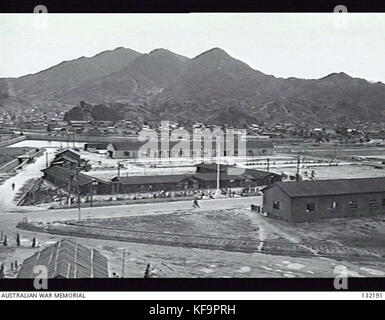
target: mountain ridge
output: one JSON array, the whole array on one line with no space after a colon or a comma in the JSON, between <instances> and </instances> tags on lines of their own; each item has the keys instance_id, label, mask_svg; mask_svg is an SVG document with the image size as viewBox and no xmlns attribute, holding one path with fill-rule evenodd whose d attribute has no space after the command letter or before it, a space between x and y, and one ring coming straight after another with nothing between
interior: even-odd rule
<instances>
[{"instance_id":1,"label":"mountain ridge","mask_svg":"<svg viewBox=\"0 0 385 320\"><path fill-rule=\"evenodd\" d=\"M67 105L77 105L80 100L95 104L121 103L125 105L141 106L147 117L149 113L156 117L166 117L170 119L197 119L216 122L264 121L269 122L307 122L311 123L345 121L378 121L385 112L385 85L380 82L372 83L364 79L355 78L344 72L333 72L319 79L281 78L266 74L253 68L246 63L231 56L223 49L216 47L205 51L191 59L164 48L157 48L147 53L142 54L130 49L119 47L112 50L107 50L89 58L80 58L64 62L36 74L15 78L11 81L6 79L0 79L0 105L12 100L14 104L18 102L29 101L33 103L55 103Z\"/></svg>"}]
</instances>

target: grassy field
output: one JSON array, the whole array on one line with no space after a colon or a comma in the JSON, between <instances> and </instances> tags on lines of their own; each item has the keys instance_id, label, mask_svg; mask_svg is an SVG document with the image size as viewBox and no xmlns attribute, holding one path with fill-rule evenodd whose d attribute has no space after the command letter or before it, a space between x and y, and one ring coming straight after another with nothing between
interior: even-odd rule
<instances>
[{"instance_id":1,"label":"grassy field","mask_svg":"<svg viewBox=\"0 0 385 320\"><path fill-rule=\"evenodd\" d=\"M130 217L99 219L86 220L81 223L88 226L105 227L113 229L146 231L167 233L174 234L213 236L231 238L249 238L258 237L258 228L252 227L250 219L245 215L234 210L213 210L196 213L191 213L191 211L182 211L170 214L154 215Z\"/></svg>"}]
</instances>

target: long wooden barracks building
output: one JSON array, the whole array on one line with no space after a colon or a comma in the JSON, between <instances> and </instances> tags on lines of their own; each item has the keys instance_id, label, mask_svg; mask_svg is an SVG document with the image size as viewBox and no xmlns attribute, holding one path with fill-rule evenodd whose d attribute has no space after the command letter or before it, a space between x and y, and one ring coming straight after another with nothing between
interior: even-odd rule
<instances>
[{"instance_id":1,"label":"long wooden barracks building","mask_svg":"<svg viewBox=\"0 0 385 320\"><path fill-rule=\"evenodd\" d=\"M138 176L116 177L112 179L114 193L148 192L155 191L175 191L212 189L216 189L217 179L217 164L207 164L203 163L196 165L196 173L190 174L165 175L149 176ZM220 165L220 172L219 176L220 184L220 188L232 188L265 186L282 180L282 176L274 173L259 170L239 168L235 166L224 165Z\"/></svg>"},{"instance_id":2,"label":"long wooden barracks building","mask_svg":"<svg viewBox=\"0 0 385 320\"><path fill-rule=\"evenodd\" d=\"M53 183L58 187L68 191L68 192L82 195L97 194L111 194L111 182L96 178L89 175L66 168L59 165L52 165L45 169L41 170L43 173L43 178Z\"/></svg>"},{"instance_id":3,"label":"long wooden barracks building","mask_svg":"<svg viewBox=\"0 0 385 320\"><path fill-rule=\"evenodd\" d=\"M263 211L270 216L287 221L298 222L310 221L323 218L340 217L356 217L383 214L385 217L385 177L378 178L343 179L329 180L302 181L294 182L277 182L263 189Z\"/></svg>"},{"instance_id":4,"label":"long wooden barracks building","mask_svg":"<svg viewBox=\"0 0 385 320\"><path fill-rule=\"evenodd\" d=\"M200 150L195 150L193 141L187 142L189 148L185 151L181 146L177 147L175 146L180 143L175 141L169 141L169 150L163 150L161 142L159 140L157 150L147 151L144 154L150 158L160 158L165 156L168 151L168 157L172 158L189 157L209 157L218 155L217 154L216 142L212 142L212 154L205 152L203 141L201 144ZM109 158L120 159L137 159L140 155L140 149L146 142L133 140L134 141L116 142L112 142L107 145L107 155ZM270 155L274 153L274 146L272 142L260 140L246 140L245 145L246 149L244 154L248 157L267 155ZM238 144L236 141L234 145L234 150L230 151L226 149L222 151L224 156L238 156ZM86 146L89 150L90 147Z\"/></svg>"},{"instance_id":5,"label":"long wooden barracks building","mask_svg":"<svg viewBox=\"0 0 385 320\"><path fill-rule=\"evenodd\" d=\"M142 192L169 191L182 191L193 190L216 189L217 183L217 164L198 164L196 167L196 173L190 174L161 175L145 176L118 176L110 180L99 179L71 168L72 161L62 160L56 161L46 169L42 170L44 179L50 181L57 186L71 193L79 193L80 195L99 194L118 194ZM269 185L282 179L281 175L269 172L259 170L238 168L234 166L221 165L219 177L220 183L220 188L245 188Z\"/></svg>"}]
</instances>

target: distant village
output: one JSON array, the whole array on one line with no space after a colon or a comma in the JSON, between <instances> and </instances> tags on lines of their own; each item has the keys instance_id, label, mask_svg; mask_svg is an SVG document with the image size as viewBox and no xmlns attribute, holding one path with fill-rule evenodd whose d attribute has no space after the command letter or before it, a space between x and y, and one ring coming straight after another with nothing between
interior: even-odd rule
<instances>
[{"instance_id":1,"label":"distant village","mask_svg":"<svg viewBox=\"0 0 385 320\"><path fill-rule=\"evenodd\" d=\"M34 136L44 135L46 137L65 139L70 140L75 139L79 141L79 137L128 137L136 137L141 130L150 129L160 131L161 125L159 120L155 121L133 120L123 119L119 121L77 120L64 121L65 111L39 111L39 108L17 113L13 112L6 112L0 113L0 134L26 134ZM362 144L369 143L381 143L385 138L385 123L375 123L371 121L357 121L354 125L346 126L340 123L328 126L321 126L317 127L311 126L305 122L301 124L285 123L270 124L260 123L247 123L238 129L246 129L248 137L261 140L270 139L280 144L288 142L294 144L306 141L311 141L315 143L337 143L341 144L348 143ZM226 124L222 125L189 121L183 123L175 122L170 122L170 129L185 129L191 132L195 129L208 129L213 130L217 128L224 130L234 128L233 126Z\"/></svg>"}]
</instances>

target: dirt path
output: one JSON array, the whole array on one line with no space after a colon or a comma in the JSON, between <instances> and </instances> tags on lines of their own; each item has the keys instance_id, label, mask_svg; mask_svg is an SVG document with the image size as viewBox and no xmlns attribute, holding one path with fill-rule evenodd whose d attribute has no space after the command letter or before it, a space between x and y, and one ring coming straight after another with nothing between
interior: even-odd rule
<instances>
[{"instance_id":1,"label":"dirt path","mask_svg":"<svg viewBox=\"0 0 385 320\"><path fill-rule=\"evenodd\" d=\"M4 182L0 187L0 214L8 211L12 211L17 210L14 198L21 188L26 181L32 178L37 178L42 176L41 170L45 168L46 164L46 158L45 154L38 157L34 163L25 166L14 176L4 181ZM53 156L53 152L49 150L49 161ZM15 188L16 189L12 190L12 186L13 182L15 184Z\"/></svg>"},{"instance_id":2,"label":"dirt path","mask_svg":"<svg viewBox=\"0 0 385 320\"><path fill-rule=\"evenodd\" d=\"M301 238L292 233L287 232L278 226L273 224L274 220L269 219L251 211L245 211L245 214L249 217L252 222L254 226L259 227L260 231L260 241L265 241L272 238L281 237L288 240L293 243L297 244L300 247L307 250L311 253L316 256L318 255L318 251L309 246L300 244L303 240ZM262 250L263 246L262 244L259 249Z\"/></svg>"}]
</instances>

